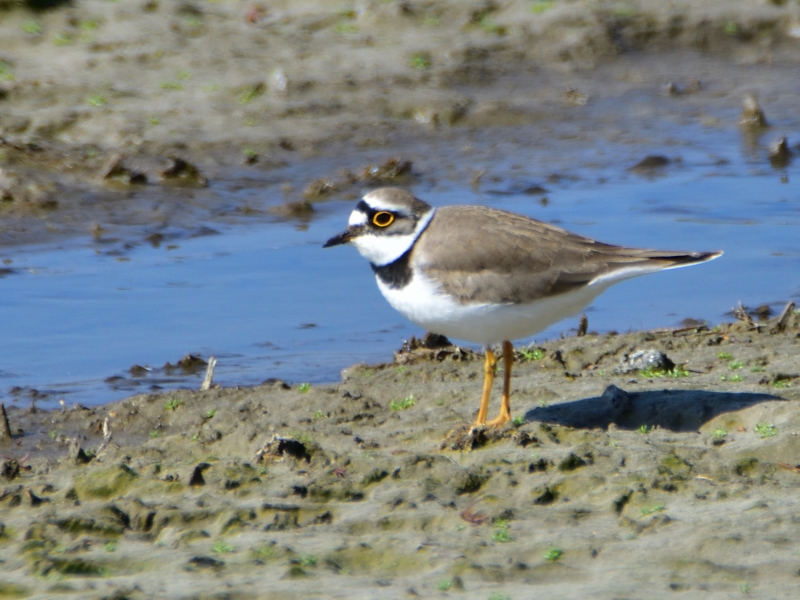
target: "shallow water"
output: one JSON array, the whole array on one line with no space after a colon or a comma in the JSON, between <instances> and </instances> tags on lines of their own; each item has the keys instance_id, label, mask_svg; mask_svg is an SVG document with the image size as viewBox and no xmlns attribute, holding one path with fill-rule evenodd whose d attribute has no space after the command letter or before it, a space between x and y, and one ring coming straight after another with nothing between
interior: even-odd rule
<instances>
[{"instance_id":1,"label":"shallow water","mask_svg":"<svg viewBox=\"0 0 800 600\"><path fill-rule=\"evenodd\" d=\"M388 361L405 338L423 333L392 310L380 296L368 266L353 248L321 249L322 242L344 228L353 200L319 203L314 219L306 225L276 220L240 225L213 223L220 235L205 235L154 246L80 240L58 245L6 249L0 258L11 259L12 274L0 279L0 322L4 351L0 366L0 398L26 404L34 388L38 406L53 406L59 398L87 405L100 404L156 386L198 386L203 373L168 375L156 368L190 353L218 357L215 381L225 385L251 385L269 378L316 383L337 380L341 369L354 363ZM726 250L723 258L697 267L666 272L629 281L607 291L588 310L590 330L601 332L679 326L684 318L703 319L712 324L731 317L725 314L740 301L748 307L768 303L775 309L800 294L800 187L794 182L798 168L772 169L761 151L738 143L738 132L715 133L715 149L680 148L681 160L648 178L626 169L630 148L604 148L598 165L573 169L569 177L544 178L517 164L498 161L477 188L451 181L419 183L412 191L432 204L478 203L525 214L610 243L678 250ZM212 189L236 202L255 193L235 180L219 180ZM567 319L534 337L539 340L569 333L578 319ZM269 205L282 201L277 185L265 183L260 191ZM135 364L157 369L143 377L131 377L127 370ZM536 183L546 188L546 199L520 191Z\"/></svg>"}]
</instances>

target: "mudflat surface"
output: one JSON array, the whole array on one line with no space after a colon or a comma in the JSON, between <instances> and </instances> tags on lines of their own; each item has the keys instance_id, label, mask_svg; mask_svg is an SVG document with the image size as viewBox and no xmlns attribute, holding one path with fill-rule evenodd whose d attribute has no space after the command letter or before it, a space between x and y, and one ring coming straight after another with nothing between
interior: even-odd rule
<instances>
[{"instance_id":1,"label":"mudflat surface","mask_svg":"<svg viewBox=\"0 0 800 600\"><path fill-rule=\"evenodd\" d=\"M478 408L482 357L451 347L400 353L393 364L352 367L338 384L291 387L277 380L258 387L138 395L103 407L40 411L6 404L12 437L0 449L0 597L188 598L415 597L527 598L540 593L557 597L650 598L685 593L710 597L795 598L798 584L798 416L800 322L795 312L785 322L739 323L708 329L565 338L517 355L511 408L520 421L499 431L464 433ZM738 128L743 97L755 93L772 128L742 127L742 145L768 166L768 142L796 123L799 8L796 2L483 2L365 2L345 8L325 2L73 2L43 12L6 0L0 9L0 246L47 242L67 236L188 236L207 223L264 217L276 198L232 206L206 187L210 180L280 188L277 213L302 225L325 199L355 195L363 186L405 181L386 159L413 160L415 179L475 181L492 178L492 165L534 151L540 175L575 165L605 167L604 141L630 145L630 166L653 151L652 140L664 140L663 123L675 128L674 146L692 147L680 130L687 123L725 132ZM670 371L614 373L627 356L639 350L660 350L677 366Z\"/></svg>"},{"instance_id":2,"label":"mudflat surface","mask_svg":"<svg viewBox=\"0 0 800 600\"><path fill-rule=\"evenodd\" d=\"M0 173L0 245L36 242L74 235L101 236L128 229L193 233L198 222L259 218L265 211L300 220L313 218L315 204L332 197L350 197L366 185L406 182L372 169L392 157L413 161L415 180L489 181L494 163L518 160L540 174L562 173L575 166L603 167L605 142L631 146L631 166L667 144L680 148L693 145L680 124L699 124L711 130L737 128L744 96L756 94L772 127L744 131L744 144L767 161L767 144L792 129L800 83L795 75L800 35L800 9L795 2L626 2L361 2L345 8L325 2L116 2L85 0L42 11L25 10L39 3L5 0L0 9ZM218 180L275 185L268 198L284 208L255 200L231 204L203 187ZM175 168L175 157L200 170Z\"/></svg>"},{"instance_id":3,"label":"mudflat surface","mask_svg":"<svg viewBox=\"0 0 800 600\"><path fill-rule=\"evenodd\" d=\"M452 346L399 352L394 363L349 368L340 384L291 387L277 380L255 388L141 395L97 409L74 407L61 412L8 410L14 441L3 449L2 525L2 592L15 597L72 594L83 597L129 597L244 598L269 597L428 597L444 593L479 598L532 596L619 598L665 597L682 592L719 597L791 598L796 594L798 574L796 499L800 483L798 430L800 315L794 314L783 332L770 333L776 323L726 325L709 329L566 338L516 354L511 405L517 421L503 429L464 434L477 409L483 358ZM663 352L677 366L672 369L615 373L639 350Z\"/></svg>"}]
</instances>

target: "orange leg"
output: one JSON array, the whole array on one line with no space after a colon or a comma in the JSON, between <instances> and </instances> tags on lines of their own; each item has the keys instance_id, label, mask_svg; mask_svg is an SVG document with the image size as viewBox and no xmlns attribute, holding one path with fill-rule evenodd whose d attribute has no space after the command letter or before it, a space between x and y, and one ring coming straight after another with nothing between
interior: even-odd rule
<instances>
[{"instance_id":1,"label":"orange leg","mask_svg":"<svg viewBox=\"0 0 800 600\"><path fill-rule=\"evenodd\" d=\"M496 359L492 349L487 349L485 354L484 375L484 383L480 409L476 420L474 426L485 425L494 377L496 364Z\"/></svg>"},{"instance_id":2,"label":"orange leg","mask_svg":"<svg viewBox=\"0 0 800 600\"><path fill-rule=\"evenodd\" d=\"M503 348L504 375L502 401L499 416L487 423L487 426L492 427L501 426L511 419L510 408L510 382L513 360L513 347L510 341L503 341Z\"/></svg>"}]
</instances>

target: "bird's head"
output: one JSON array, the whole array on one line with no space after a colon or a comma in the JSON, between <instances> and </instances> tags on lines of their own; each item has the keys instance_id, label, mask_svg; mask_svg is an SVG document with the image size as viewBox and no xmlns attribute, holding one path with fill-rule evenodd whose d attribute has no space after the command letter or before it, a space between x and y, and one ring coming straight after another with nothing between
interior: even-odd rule
<instances>
[{"instance_id":1,"label":"bird's head","mask_svg":"<svg viewBox=\"0 0 800 600\"><path fill-rule=\"evenodd\" d=\"M367 193L351 213L347 229L324 244L324 248L350 243L374 266L382 266L392 263L408 251L425 228L432 217L435 209L405 190L397 188L380 188Z\"/></svg>"}]
</instances>

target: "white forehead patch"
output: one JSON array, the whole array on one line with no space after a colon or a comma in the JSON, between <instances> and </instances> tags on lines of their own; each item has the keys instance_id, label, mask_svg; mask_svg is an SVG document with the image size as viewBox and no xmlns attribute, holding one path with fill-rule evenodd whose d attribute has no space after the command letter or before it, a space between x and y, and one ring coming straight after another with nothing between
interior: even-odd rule
<instances>
[{"instance_id":1,"label":"white forehead patch","mask_svg":"<svg viewBox=\"0 0 800 600\"><path fill-rule=\"evenodd\" d=\"M378 211L387 211L404 215L409 215L409 210L407 206L401 206L390 202L384 201L378 202L366 202L373 210Z\"/></svg>"},{"instance_id":2,"label":"white forehead patch","mask_svg":"<svg viewBox=\"0 0 800 600\"><path fill-rule=\"evenodd\" d=\"M407 205L397 204L390 201L383 197L383 194L377 194L374 192L370 192L363 197L363 200L373 209L393 212L403 214L409 214L409 208Z\"/></svg>"},{"instance_id":3,"label":"white forehead patch","mask_svg":"<svg viewBox=\"0 0 800 600\"><path fill-rule=\"evenodd\" d=\"M348 225L351 227L355 227L365 225L367 222L367 215L359 210L353 210L349 218Z\"/></svg>"}]
</instances>

